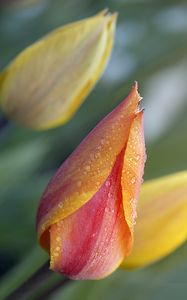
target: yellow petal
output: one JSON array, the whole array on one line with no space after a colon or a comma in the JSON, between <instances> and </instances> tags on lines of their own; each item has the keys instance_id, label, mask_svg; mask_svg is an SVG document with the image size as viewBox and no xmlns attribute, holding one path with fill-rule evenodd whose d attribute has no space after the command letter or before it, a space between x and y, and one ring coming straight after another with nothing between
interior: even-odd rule
<instances>
[{"instance_id":1,"label":"yellow petal","mask_svg":"<svg viewBox=\"0 0 187 300\"><path fill-rule=\"evenodd\" d=\"M11 118L29 127L37 129L45 129L65 123L75 112L93 87L101 75L105 67L110 55L112 47L115 29L116 13L110 14L105 10L95 16L81 21L70 24L56 30L21 52L3 72L0 79L0 98L3 111Z\"/></svg>"},{"instance_id":2,"label":"yellow petal","mask_svg":"<svg viewBox=\"0 0 187 300\"><path fill-rule=\"evenodd\" d=\"M146 182L142 187L139 200L137 224L135 227L134 247L131 256L123 262L122 267L129 268L140 267L154 262L167 255L181 245L187 238L187 172L181 172L175 174Z\"/></svg>"}]
</instances>

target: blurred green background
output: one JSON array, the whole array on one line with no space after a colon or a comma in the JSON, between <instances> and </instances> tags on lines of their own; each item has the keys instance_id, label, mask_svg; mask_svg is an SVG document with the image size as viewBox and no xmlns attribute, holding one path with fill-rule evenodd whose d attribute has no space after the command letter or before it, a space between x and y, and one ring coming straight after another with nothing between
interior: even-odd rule
<instances>
[{"instance_id":1,"label":"blurred green background","mask_svg":"<svg viewBox=\"0 0 187 300\"><path fill-rule=\"evenodd\" d=\"M134 80L138 80L145 110L145 129L148 159L145 171L145 180L178 171L187 169L187 61L187 1L177 0L164 1L154 0L102 0L19 0L0 0L0 70L4 67L24 48L51 30L66 23L90 16L107 7L112 11L119 11L115 45L112 56L104 75L72 120L65 126L44 132L35 132L12 123L0 133L0 270L2 282L0 286L0 299L4 299L3 288L10 279L10 289L16 284L16 280L23 279L29 268L35 270L46 258L45 254L38 248L35 230L35 216L37 207L41 194L50 178L65 159L99 120L127 95ZM61 282L61 277L52 273L33 288L31 293L18 299L26 299L75 300L113 299L130 300L187 299L187 245L183 245L180 249L158 263L152 266L142 270L126 272L119 270L107 279L93 282L74 282L65 287L59 287L52 292L53 286ZM47 289L52 290L46 296ZM14 273L10 273L14 266Z\"/></svg>"}]
</instances>

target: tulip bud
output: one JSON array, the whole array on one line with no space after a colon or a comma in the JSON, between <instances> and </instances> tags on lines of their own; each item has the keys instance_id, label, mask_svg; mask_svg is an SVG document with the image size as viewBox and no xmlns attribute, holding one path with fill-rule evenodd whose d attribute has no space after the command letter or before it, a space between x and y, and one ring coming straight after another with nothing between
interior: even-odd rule
<instances>
[{"instance_id":1,"label":"tulip bud","mask_svg":"<svg viewBox=\"0 0 187 300\"><path fill-rule=\"evenodd\" d=\"M97 279L102 278L113 272L130 253L133 242L133 231L136 215L136 204L138 197L143 173L145 158L145 150L142 119L144 112L139 110L140 97L137 91L136 83L129 96L98 124L62 165L45 190L40 203L37 216L37 226L40 245L50 253L51 263L51 268L74 279Z\"/></svg>"},{"instance_id":2,"label":"tulip bud","mask_svg":"<svg viewBox=\"0 0 187 300\"><path fill-rule=\"evenodd\" d=\"M135 268L145 266L157 261L172 252L187 240L187 172L179 172L171 175L148 181L142 186L138 208L138 220L135 229L134 247L132 252L128 259L123 262L122 266L125 268Z\"/></svg>"},{"instance_id":3,"label":"tulip bud","mask_svg":"<svg viewBox=\"0 0 187 300\"><path fill-rule=\"evenodd\" d=\"M116 13L110 14L105 10L95 16L65 26L57 29L35 43L20 53L4 71L0 77L0 98L2 109L7 116L26 126L36 129L45 129L57 126L68 121L76 111L80 105L99 79L105 67L111 52L114 36L116 17Z\"/></svg>"}]
</instances>

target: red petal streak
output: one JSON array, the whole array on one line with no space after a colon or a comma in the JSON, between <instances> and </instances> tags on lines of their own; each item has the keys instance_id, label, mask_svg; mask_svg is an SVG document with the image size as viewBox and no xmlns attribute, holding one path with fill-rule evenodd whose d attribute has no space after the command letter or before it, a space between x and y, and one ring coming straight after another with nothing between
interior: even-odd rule
<instances>
[{"instance_id":1,"label":"red petal streak","mask_svg":"<svg viewBox=\"0 0 187 300\"><path fill-rule=\"evenodd\" d=\"M52 269L75 279L98 279L106 276L115 270L120 264L129 250L129 239L131 239L131 235L124 217L121 188L121 172L124 153L124 149L118 156L111 173L105 182L96 194L84 205L78 210L63 220L51 226L50 233L51 265Z\"/></svg>"},{"instance_id":2,"label":"red petal streak","mask_svg":"<svg viewBox=\"0 0 187 300\"><path fill-rule=\"evenodd\" d=\"M98 124L62 165L47 187L42 197L39 207L37 217L37 227L41 245L48 250L48 231L51 225L65 218L76 211L94 196L101 187L111 172L117 156L125 146L127 142L131 125L136 115L140 98L137 89L137 84L135 84L129 96Z\"/></svg>"}]
</instances>

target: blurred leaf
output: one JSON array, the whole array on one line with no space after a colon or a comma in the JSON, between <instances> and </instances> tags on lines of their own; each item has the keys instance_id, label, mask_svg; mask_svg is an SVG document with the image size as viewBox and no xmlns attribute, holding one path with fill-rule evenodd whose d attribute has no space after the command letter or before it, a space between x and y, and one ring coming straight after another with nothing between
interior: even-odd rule
<instances>
[{"instance_id":1,"label":"blurred leaf","mask_svg":"<svg viewBox=\"0 0 187 300\"><path fill-rule=\"evenodd\" d=\"M16 257L24 255L25 251L37 243L36 239L35 228L35 219L36 211L39 201L42 192L48 181L48 176L32 179L29 181L24 180L19 186L18 184L7 191L1 194L2 198L5 201L1 205L0 215L1 223L1 237L0 244L1 252L9 253L10 256ZM19 239L19 243L17 242Z\"/></svg>"},{"instance_id":2,"label":"blurred leaf","mask_svg":"<svg viewBox=\"0 0 187 300\"><path fill-rule=\"evenodd\" d=\"M0 299L5 299L12 292L24 282L41 267L46 260L46 256L43 251L37 247L35 247L25 258L8 273L7 273L3 279L0 283Z\"/></svg>"},{"instance_id":3,"label":"blurred leaf","mask_svg":"<svg viewBox=\"0 0 187 300\"><path fill-rule=\"evenodd\" d=\"M13 185L19 181L23 180L33 174L36 169L41 165L42 159L45 154L47 149L46 144L41 140L30 141L32 142L23 143L9 150L5 150L1 153L0 160L0 167L1 165L0 174L0 183L2 190L6 190L10 189Z\"/></svg>"}]
</instances>

